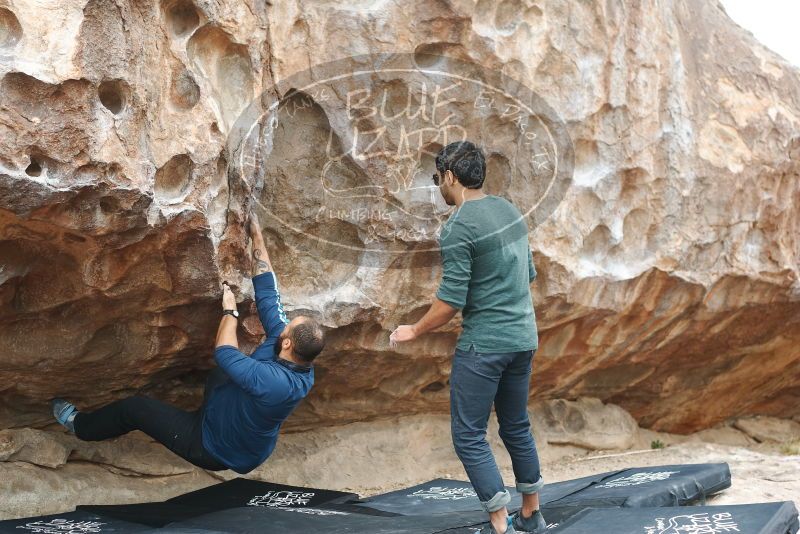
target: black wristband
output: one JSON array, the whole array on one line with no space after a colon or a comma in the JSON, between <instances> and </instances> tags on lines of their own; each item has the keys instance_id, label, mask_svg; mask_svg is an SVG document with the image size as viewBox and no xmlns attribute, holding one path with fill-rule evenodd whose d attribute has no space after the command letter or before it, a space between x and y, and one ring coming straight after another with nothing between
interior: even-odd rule
<instances>
[{"instance_id":1,"label":"black wristband","mask_svg":"<svg viewBox=\"0 0 800 534\"><path fill-rule=\"evenodd\" d=\"M239 315L237 310L223 310L223 316L226 315L230 315L238 319L238 315Z\"/></svg>"}]
</instances>

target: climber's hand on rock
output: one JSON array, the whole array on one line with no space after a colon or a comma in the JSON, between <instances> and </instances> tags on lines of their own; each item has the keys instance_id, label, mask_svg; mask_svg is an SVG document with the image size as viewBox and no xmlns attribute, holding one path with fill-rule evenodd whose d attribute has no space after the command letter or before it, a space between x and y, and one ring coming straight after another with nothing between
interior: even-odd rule
<instances>
[{"instance_id":1,"label":"climber's hand on rock","mask_svg":"<svg viewBox=\"0 0 800 534\"><path fill-rule=\"evenodd\" d=\"M400 325L391 333L389 339L391 348L396 348L400 342L410 341L416 338L417 335L413 325Z\"/></svg>"},{"instance_id":2,"label":"climber's hand on rock","mask_svg":"<svg viewBox=\"0 0 800 534\"><path fill-rule=\"evenodd\" d=\"M236 298L233 292L227 282L223 282L222 310L235 310L237 307Z\"/></svg>"}]
</instances>

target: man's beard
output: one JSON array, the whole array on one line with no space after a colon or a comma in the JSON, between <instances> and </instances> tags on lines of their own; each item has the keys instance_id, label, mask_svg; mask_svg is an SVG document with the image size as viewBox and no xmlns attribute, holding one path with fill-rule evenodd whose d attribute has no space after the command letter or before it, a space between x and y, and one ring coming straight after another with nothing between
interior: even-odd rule
<instances>
[{"instance_id":1,"label":"man's beard","mask_svg":"<svg viewBox=\"0 0 800 534\"><path fill-rule=\"evenodd\" d=\"M274 354L276 357L280 354L282 345L282 342L285 338L284 333L281 333L278 338L274 346Z\"/></svg>"}]
</instances>

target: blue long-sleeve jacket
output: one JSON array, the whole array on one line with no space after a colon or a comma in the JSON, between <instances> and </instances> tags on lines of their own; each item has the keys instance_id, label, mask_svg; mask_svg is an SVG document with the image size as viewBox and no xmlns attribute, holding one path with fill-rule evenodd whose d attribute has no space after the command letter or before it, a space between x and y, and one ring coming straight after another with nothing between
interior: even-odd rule
<instances>
[{"instance_id":1,"label":"blue long-sleeve jacket","mask_svg":"<svg viewBox=\"0 0 800 534\"><path fill-rule=\"evenodd\" d=\"M248 357L233 346L225 345L215 348L215 360L230 379L215 387L210 393L204 408L202 431L203 445L210 454L227 467L241 474L248 473L266 460L274 450L281 425L312 387L314 380L313 367L304 367L276 357L275 345L287 322L281 301L276 278L272 271L253 277L257 309L267 336L266 340Z\"/></svg>"}]
</instances>

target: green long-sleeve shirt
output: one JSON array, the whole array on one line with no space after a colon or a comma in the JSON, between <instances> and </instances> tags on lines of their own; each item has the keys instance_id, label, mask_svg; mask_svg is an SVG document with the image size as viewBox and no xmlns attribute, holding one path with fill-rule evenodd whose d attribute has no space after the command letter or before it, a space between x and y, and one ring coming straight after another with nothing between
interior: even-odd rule
<instances>
[{"instance_id":1,"label":"green long-sleeve shirt","mask_svg":"<svg viewBox=\"0 0 800 534\"><path fill-rule=\"evenodd\" d=\"M501 197L488 195L480 199L467 201L443 225L439 240L443 267L442 278L436 297L462 311L463 329L457 344L458 349L468 350L472 344L477 352L512 352L538 349L538 335L529 284L537 277L528 240L528 228L523 217L515 206Z\"/></svg>"}]
</instances>

